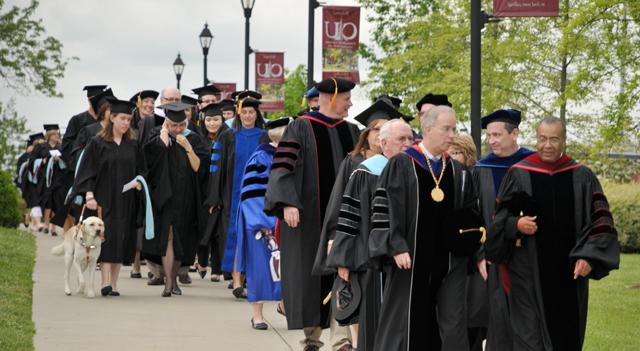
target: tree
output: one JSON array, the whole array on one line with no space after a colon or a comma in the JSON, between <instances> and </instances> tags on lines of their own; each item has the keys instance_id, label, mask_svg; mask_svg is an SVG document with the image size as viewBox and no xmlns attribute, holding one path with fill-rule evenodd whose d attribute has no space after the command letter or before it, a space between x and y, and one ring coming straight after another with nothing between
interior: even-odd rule
<instances>
[{"instance_id":1,"label":"tree","mask_svg":"<svg viewBox=\"0 0 640 351\"><path fill-rule=\"evenodd\" d=\"M298 112L304 108L301 103L303 96L306 91L306 79L307 71L305 65L299 65L292 71L286 68L285 73L285 111L270 114L268 118L273 119L285 116L296 116Z\"/></svg>"},{"instance_id":2,"label":"tree","mask_svg":"<svg viewBox=\"0 0 640 351\"><path fill-rule=\"evenodd\" d=\"M5 0L0 0L0 77L8 88L25 95L34 90L47 96L58 97L63 96L57 89L57 80L63 77L69 59L62 56L62 43L54 37L46 36L42 20L33 18L39 2L34 0L26 7L13 6L5 12Z\"/></svg>"},{"instance_id":3,"label":"tree","mask_svg":"<svg viewBox=\"0 0 640 351\"><path fill-rule=\"evenodd\" d=\"M597 145L609 148L630 141L638 145L640 118L638 114L640 94L640 3L622 0L561 0L559 18L527 18L509 19L487 24L483 35L482 78L482 112L486 113L498 108L513 107L522 110L527 121L535 121L545 116L557 115L568 123L574 141L589 135L600 141ZM405 97L404 112L424 94L431 91L448 94L461 119L466 119L469 109L469 0L426 1L404 0L361 0L362 5L374 13L369 19L373 25L372 35L374 46L362 48L363 55L371 64L369 88L372 95L384 92ZM490 9L491 0L484 0L484 9ZM385 10L395 15L384 18Z\"/></svg>"},{"instance_id":4,"label":"tree","mask_svg":"<svg viewBox=\"0 0 640 351\"><path fill-rule=\"evenodd\" d=\"M15 109L15 105L13 100L9 100L7 104L0 103L0 170L9 171L13 174L16 169L15 161L20 153L25 149L23 140L23 136L27 133L26 122L26 118L18 115Z\"/></svg>"}]
</instances>

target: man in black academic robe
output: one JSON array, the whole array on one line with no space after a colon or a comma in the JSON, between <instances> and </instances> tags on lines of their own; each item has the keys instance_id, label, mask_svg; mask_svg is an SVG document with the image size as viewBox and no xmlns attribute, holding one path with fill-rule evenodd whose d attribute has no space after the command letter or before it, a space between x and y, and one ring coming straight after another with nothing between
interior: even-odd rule
<instances>
[{"instance_id":1,"label":"man in black academic robe","mask_svg":"<svg viewBox=\"0 0 640 351\"><path fill-rule=\"evenodd\" d=\"M155 238L144 240L142 250L145 254L162 257L162 262L165 275L165 289L161 296L181 295L176 279L181 262L194 262L199 240L200 209L202 204L200 184L201 172L205 171L201 165L206 163L208 156L207 147L201 136L187 129L184 103L178 102L164 105L167 118L161 129L156 128L144 147L144 153L147 160L149 172L149 182L151 190L155 224Z\"/></svg>"},{"instance_id":2,"label":"man in black academic robe","mask_svg":"<svg viewBox=\"0 0 640 351\"><path fill-rule=\"evenodd\" d=\"M619 266L619 248L616 231L606 198L596 177L591 170L565 155L566 130L562 121L554 116L541 121L536 130L538 152L529 156L512 167L504 178L499 192L495 217L490 228L486 248L487 259L493 262L506 264L509 279L505 285L509 293L509 308L513 337L512 350L581 350L585 334L588 303L588 279L600 279Z\"/></svg>"},{"instance_id":3,"label":"man in black academic robe","mask_svg":"<svg viewBox=\"0 0 640 351\"><path fill-rule=\"evenodd\" d=\"M500 109L482 118L481 123L482 128L487 130L487 143L492 151L477 162L473 170L474 183L479 200L479 208L486 227L490 224L494 214L497 192L504 177L511 166L533 153L530 149L519 147L517 141L519 134L519 125L521 121L521 115L518 110L510 109ZM494 351L509 350L512 343L512 333L510 328L507 299L500 277L500 264L487 264L483 247L478 253L478 271L469 277L468 298L470 337L471 349L476 350L482 347L483 330L478 328L485 328L487 341L486 346L486 351Z\"/></svg>"},{"instance_id":4,"label":"man in black academic robe","mask_svg":"<svg viewBox=\"0 0 640 351\"><path fill-rule=\"evenodd\" d=\"M357 349L361 351L368 351L373 349L382 297L382 273L369 258L369 248L368 244L371 225L370 221L372 208L371 204L378 180L381 173L390 158L405 150L413 144L413 132L410 126L401 119L395 119L382 125L380 129L380 140L382 152L363 161L350 175L342 195L337 222L337 228L330 252L327 257L327 266L338 272L339 276L347 282L355 276L361 285L362 296L357 317L358 330Z\"/></svg>"},{"instance_id":5,"label":"man in black academic robe","mask_svg":"<svg viewBox=\"0 0 640 351\"><path fill-rule=\"evenodd\" d=\"M424 138L422 142L390 159L382 173L373 200L373 211L369 247L371 258L381 258L387 265L387 274L374 351L441 350L441 338L455 338L466 332L465 316L462 312L465 279L453 279L460 286L448 283L448 278L466 277L467 257L452 256L448 247L444 244L443 219L448 216L456 209L475 207L475 197L471 178L463 165L452 159L445 153L453 139L456 126L455 112L449 106L437 106L424 115L421 121Z\"/></svg>"},{"instance_id":6,"label":"man in black academic robe","mask_svg":"<svg viewBox=\"0 0 640 351\"><path fill-rule=\"evenodd\" d=\"M329 326L329 305L323 305L323 300L331 290L333 280L331 276L312 276L312 269L318 246L325 211L340 164L347 154L353 149L359 132L356 126L344 120L351 106L350 91L356 84L346 80L337 78L320 82L317 87L320 92L320 110L298 118L288 126L275 154L265 199L265 213L280 217L282 290L288 329L304 329L306 350L318 350L323 344L319 340L321 329Z\"/></svg>"}]
</instances>

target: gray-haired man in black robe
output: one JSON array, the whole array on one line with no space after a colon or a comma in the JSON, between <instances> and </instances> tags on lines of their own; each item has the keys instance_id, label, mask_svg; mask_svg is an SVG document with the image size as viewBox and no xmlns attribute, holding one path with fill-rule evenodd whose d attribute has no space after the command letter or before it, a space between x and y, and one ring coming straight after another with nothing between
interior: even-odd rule
<instances>
[{"instance_id":1,"label":"gray-haired man in black robe","mask_svg":"<svg viewBox=\"0 0 640 351\"><path fill-rule=\"evenodd\" d=\"M449 157L446 153L454 137L456 128L456 116L454 110L447 106L436 106L420 119L424 138L422 142L391 158L382 173L373 200L372 228L369 238L369 250L372 258L379 257L386 258L390 264L387 274L374 351L440 350L442 346L441 338L448 340L466 338L466 314L463 313L468 256L453 256L444 242L444 219L460 208L472 209L476 203L471 176L463 165Z\"/></svg>"},{"instance_id":2,"label":"gray-haired man in black robe","mask_svg":"<svg viewBox=\"0 0 640 351\"><path fill-rule=\"evenodd\" d=\"M509 293L509 307L511 326L513 330L513 350L581 350L584 340L588 303L588 279L600 279L619 266L619 248L616 231L606 198L596 177L590 169L578 163L565 154L566 130L562 120L550 116L539 123L536 134L538 152L527 157L512 167L504 178L498 196L496 214L490 229L486 249L487 259L496 262L504 262L507 267L506 286Z\"/></svg>"}]
</instances>

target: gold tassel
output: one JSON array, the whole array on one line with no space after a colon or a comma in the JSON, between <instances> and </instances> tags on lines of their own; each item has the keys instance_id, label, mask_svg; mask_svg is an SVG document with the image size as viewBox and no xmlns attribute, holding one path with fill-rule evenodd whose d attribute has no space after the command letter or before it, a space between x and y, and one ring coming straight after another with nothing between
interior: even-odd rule
<instances>
[{"instance_id":1,"label":"gold tassel","mask_svg":"<svg viewBox=\"0 0 640 351\"><path fill-rule=\"evenodd\" d=\"M301 107L306 107L307 103L306 95L304 96L303 97L301 103Z\"/></svg>"},{"instance_id":2,"label":"gold tassel","mask_svg":"<svg viewBox=\"0 0 640 351\"><path fill-rule=\"evenodd\" d=\"M244 99L240 99L237 103L238 103L237 112L237 114L240 115L242 110L243 105L243 101L247 98L242 98Z\"/></svg>"},{"instance_id":3,"label":"gold tassel","mask_svg":"<svg viewBox=\"0 0 640 351\"><path fill-rule=\"evenodd\" d=\"M136 102L136 105L140 108L142 104L141 94L138 94Z\"/></svg>"},{"instance_id":4,"label":"gold tassel","mask_svg":"<svg viewBox=\"0 0 640 351\"><path fill-rule=\"evenodd\" d=\"M332 292L328 292L330 293L325 297L323 301L323 305L326 305L330 301L332 296Z\"/></svg>"},{"instance_id":5,"label":"gold tassel","mask_svg":"<svg viewBox=\"0 0 640 351\"><path fill-rule=\"evenodd\" d=\"M330 106L333 108L335 105L335 100L337 96L338 92L338 86L337 82L335 78L332 78L333 81L335 86L334 93L330 101Z\"/></svg>"},{"instance_id":6,"label":"gold tassel","mask_svg":"<svg viewBox=\"0 0 640 351\"><path fill-rule=\"evenodd\" d=\"M461 229L459 230L459 234L463 234L467 232L469 232L480 231L482 234L482 236L480 240L480 243L483 244L486 242L486 229L483 227L479 227L479 228Z\"/></svg>"}]
</instances>

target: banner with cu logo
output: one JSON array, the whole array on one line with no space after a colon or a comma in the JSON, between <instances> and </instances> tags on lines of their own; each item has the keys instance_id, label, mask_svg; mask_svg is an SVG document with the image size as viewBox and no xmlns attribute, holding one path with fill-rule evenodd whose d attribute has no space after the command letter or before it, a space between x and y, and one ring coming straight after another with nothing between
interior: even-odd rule
<instances>
[{"instance_id":1,"label":"banner with cu logo","mask_svg":"<svg viewBox=\"0 0 640 351\"><path fill-rule=\"evenodd\" d=\"M256 91L263 95L260 110L266 112L279 112L284 111L284 85L285 81L284 56L283 52L255 52Z\"/></svg>"},{"instance_id":2,"label":"banner with cu logo","mask_svg":"<svg viewBox=\"0 0 640 351\"><path fill-rule=\"evenodd\" d=\"M323 34L322 38L323 52L323 79L328 79L332 77L339 77L349 79L359 84L358 55L359 41L360 7L334 6L327 6L323 8L323 19L322 24Z\"/></svg>"}]
</instances>

